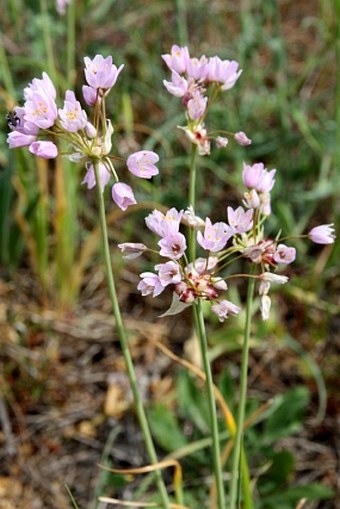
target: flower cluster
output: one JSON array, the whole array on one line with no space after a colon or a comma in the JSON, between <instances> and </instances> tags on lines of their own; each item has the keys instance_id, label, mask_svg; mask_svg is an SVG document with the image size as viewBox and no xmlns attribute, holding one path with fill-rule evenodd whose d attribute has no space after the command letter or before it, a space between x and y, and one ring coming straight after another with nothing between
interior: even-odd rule
<instances>
[{"instance_id":1,"label":"flower cluster","mask_svg":"<svg viewBox=\"0 0 340 509\"><path fill-rule=\"evenodd\" d=\"M171 49L171 53L162 55L163 60L171 71L171 81L164 80L163 82L168 92L177 97L181 98L182 102L186 109L188 125L182 128L192 143L197 144L199 155L208 155L210 151L210 143L211 137L205 128L204 121L208 108L212 103L218 92L232 89L242 72L239 68L239 64L235 61L223 60L216 56L208 58L204 55L199 58L190 57L188 48L175 45ZM243 131L227 134L233 134L236 141L241 145L248 145L252 142ZM228 143L228 138L221 136L216 136L216 144L217 148L225 147Z\"/></svg>"},{"instance_id":2,"label":"flower cluster","mask_svg":"<svg viewBox=\"0 0 340 509\"><path fill-rule=\"evenodd\" d=\"M155 272L143 272L137 288L143 296L150 295L157 297L169 286L173 288L173 301L169 310L162 316L178 313L198 299L202 299L211 302L211 309L222 323L229 314L236 314L241 310L237 305L223 298L223 294L228 290L227 279L236 276L232 274L222 275L223 269L230 265L233 260L241 256L257 268L254 276L259 282L258 290L260 298L262 316L264 320L268 319L271 302L269 295L271 284L286 284L288 277L276 273L279 265L287 265L293 262L296 256L295 248L284 244L280 238L265 238L263 224L270 211L270 194L275 182L275 170L268 171L261 162L252 166L244 164L243 183L248 189L244 194L243 206L234 209L229 206L226 211L227 220L213 223L208 216L204 221L195 215L193 210L189 208L186 212L172 208L165 214L155 209L146 219L146 226L159 237L158 252L166 261L155 265ZM186 236L180 231L180 223L185 223L196 230L196 240L199 247L203 251L202 256L192 261L188 261ZM322 225L312 229L306 236L318 243L327 244L334 241L334 231L331 225ZM128 259L132 259L149 250L147 246L141 243L123 243L118 246ZM250 277L247 275L238 273L238 277Z\"/></svg>"},{"instance_id":3,"label":"flower cluster","mask_svg":"<svg viewBox=\"0 0 340 509\"><path fill-rule=\"evenodd\" d=\"M111 55L105 58L97 54L92 60L88 57L84 58L85 67L84 71L87 84L83 86L82 91L84 100L89 107L93 109L93 120L89 121L86 111L82 107L72 90L66 90L63 108L58 108L56 100L57 94L56 89L47 73L43 72L41 79L35 78L24 90L24 106L15 108L7 117L10 130L7 140L10 148L25 147L33 154L41 158L50 159L56 158L58 154L58 148L54 140L59 139L67 140L67 151L63 153L73 162L83 161L87 171L83 183L92 189L96 184L94 164L98 166L99 184L102 191L112 176L116 181L112 188L112 197L115 203L123 210L136 202L133 191L129 185L119 181L113 161L122 159L116 156L111 156L113 128L111 122L105 117L105 98L115 84L120 73L124 66L117 67L113 64ZM159 159L158 155L151 151L143 150L130 155L126 162L127 169L134 175L140 178L149 179L158 174L158 169L156 165Z\"/></svg>"}]
</instances>

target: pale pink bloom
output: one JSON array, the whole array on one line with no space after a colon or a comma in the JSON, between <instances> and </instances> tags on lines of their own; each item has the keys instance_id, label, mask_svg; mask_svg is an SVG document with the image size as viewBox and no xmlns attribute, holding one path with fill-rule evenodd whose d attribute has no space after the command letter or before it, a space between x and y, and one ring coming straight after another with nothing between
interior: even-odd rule
<instances>
[{"instance_id":1,"label":"pale pink bloom","mask_svg":"<svg viewBox=\"0 0 340 509\"><path fill-rule=\"evenodd\" d=\"M180 266L175 261L171 261L159 264L154 267L158 272L159 277L161 282L164 287L170 284L178 284L181 280Z\"/></svg>"},{"instance_id":2,"label":"pale pink bloom","mask_svg":"<svg viewBox=\"0 0 340 509\"><path fill-rule=\"evenodd\" d=\"M219 222L212 224L210 219L206 217L204 233L198 230L197 236L197 240L200 245L203 249L208 250L213 252L217 252L223 249L231 236L230 229L226 223Z\"/></svg>"},{"instance_id":3,"label":"pale pink bloom","mask_svg":"<svg viewBox=\"0 0 340 509\"><path fill-rule=\"evenodd\" d=\"M227 283L220 277L211 277L210 279L210 283L217 289L220 291L226 291L228 288Z\"/></svg>"},{"instance_id":4,"label":"pale pink bloom","mask_svg":"<svg viewBox=\"0 0 340 509\"><path fill-rule=\"evenodd\" d=\"M187 106L188 112L188 114L191 120L199 120L203 115L206 109L208 98L202 96L199 90L196 90L191 98L188 102Z\"/></svg>"},{"instance_id":5,"label":"pale pink bloom","mask_svg":"<svg viewBox=\"0 0 340 509\"><path fill-rule=\"evenodd\" d=\"M9 123L9 127L14 131L27 135L33 135L33 136L37 135L39 131L39 127L31 122L25 120L26 111L24 107L16 107L13 112L15 116L14 123L11 120Z\"/></svg>"},{"instance_id":6,"label":"pale pink bloom","mask_svg":"<svg viewBox=\"0 0 340 509\"><path fill-rule=\"evenodd\" d=\"M171 49L171 54L166 54L162 55L162 59L163 59L170 70L180 74L183 74L187 69L187 64L190 59L189 51L187 47L180 47L177 45L173 45Z\"/></svg>"},{"instance_id":7,"label":"pale pink bloom","mask_svg":"<svg viewBox=\"0 0 340 509\"><path fill-rule=\"evenodd\" d=\"M179 232L169 233L160 240L157 244L161 247L160 254L162 256L167 257L175 260L180 259L183 255L187 247L186 242L185 236Z\"/></svg>"},{"instance_id":8,"label":"pale pink bloom","mask_svg":"<svg viewBox=\"0 0 340 509\"><path fill-rule=\"evenodd\" d=\"M193 288L191 287L186 283L182 281L181 283L176 284L174 288L175 292L179 297L180 302L188 304L191 304L195 299L196 298L195 293Z\"/></svg>"},{"instance_id":9,"label":"pale pink bloom","mask_svg":"<svg viewBox=\"0 0 340 509\"><path fill-rule=\"evenodd\" d=\"M81 107L80 103L76 99L74 92L68 89L65 94L65 98L64 105L63 109L59 109L59 116L61 120L61 124L64 129L70 132L76 132L79 130L84 129L87 125L87 115L85 111Z\"/></svg>"},{"instance_id":10,"label":"pale pink bloom","mask_svg":"<svg viewBox=\"0 0 340 509\"><path fill-rule=\"evenodd\" d=\"M211 308L212 312L216 314L220 322L222 322L227 318L229 314L233 314L234 315L238 314L241 310L238 306L227 300L222 300L212 305Z\"/></svg>"},{"instance_id":11,"label":"pale pink bloom","mask_svg":"<svg viewBox=\"0 0 340 509\"><path fill-rule=\"evenodd\" d=\"M243 203L247 208L251 208L255 209L259 207L261 203L260 197L255 189L252 189L248 192L244 193L244 198Z\"/></svg>"},{"instance_id":12,"label":"pale pink bloom","mask_svg":"<svg viewBox=\"0 0 340 509\"><path fill-rule=\"evenodd\" d=\"M261 193L259 194L261 210L264 215L269 216L271 213L271 196L269 192L264 192L266 193Z\"/></svg>"},{"instance_id":13,"label":"pale pink bloom","mask_svg":"<svg viewBox=\"0 0 340 509\"><path fill-rule=\"evenodd\" d=\"M97 135L97 130L93 125L92 123L88 122L87 122L85 127L85 131L88 137L91 139L95 138Z\"/></svg>"},{"instance_id":14,"label":"pale pink bloom","mask_svg":"<svg viewBox=\"0 0 340 509\"><path fill-rule=\"evenodd\" d=\"M206 129L204 128L204 124L200 123L201 124L195 125L193 128L181 127L182 131L183 130L190 141L198 146L198 153L203 156L210 154L210 141L207 135Z\"/></svg>"},{"instance_id":15,"label":"pale pink bloom","mask_svg":"<svg viewBox=\"0 0 340 509\"><path fill-rule=\"evenodd\" d=\"M95 89L101 88L102 89L109 89L114 86L120 73L125 65L121 65L118 69L112 62L112 55L105 58L101 55L96 55L92 60L88 57L84 57L85 69L84 71L87 83Z\"/></svg>"},{"instance_id":16,"label":"pale pink bloom","mask_svg":"<svg viewBox=\"0 0 340 509\"><path fill-rule=\"evenodd\" d=\"M224 137L218 136L215 141L216 141L216 147L220 149L221 148L223 148L227 146L229 142L228 138Z\"/></svg>"},{"instance_id":17,"label":"pale pink bloom","mask_svg":"<svg viewBox=\"0 0 340 509\"><path fill-rule=\"evenodd\" d=\"M195 259L193 263L189 263L185 268L185 270L186 274L190 277L191 274L201 275L207 272L208 271L210 271L217 265L218 261L218 257L213 256L209 256L207 260L207 258L202 258L202 257Z\"/></svg>"},{"instance_id":18,"label":"pale pink bloom","mask_svg":"<svg viewBox=\"0 0 340 509\"><path fill-rule=\"evenodd\" d=\"M190 58L187 64L187 73L189 77L195 80L199 81L203 81L206 79L208 70L208 61L207 56L203 55L199 58L201 59L195 58Z\"/></svg>"},{"instance_id":19,"label":"pale pink bloom","mask_svg":"<svg viewBox=\"0 0 340 509\"><path fill-rule=\"evenodd\" d=\"M65 14L67 5L69 4L71 0L56 0L56 9L59 15L63 15Z\"/></svg>"},{"instance_id":20,"label":"pale pink bloom","mask_svg":"<svg viewBox=\"0 0 340 509\"><path fill-rule=\"evenodd\" d=\"M128 207L137 203L133 193L132 188L128 185L119 181L118 183L114 184L112 188L112 199L121 210L125 211Z\"/></svg>"},{"instance_id":21,"label":"pale pink bloom","mask_svg":"<svg viewBox=\"0 0 340 509\"><path fill-rule=\"evenodd\" d=\"M161 282L159 276L153 273L149 272L145 272L140 274L141 280L136 288L141 292L142 296L152 295L154 297L158 296L165 289Z\"/></svg>"},{"instance_id":22,"label":"pale pink bloom","mask_svg":"<svg viewBox=\"0 0 340 509\"><path fill-rule=\"evenodd\" d=\"M56 158L58 154L58 150L56 145L52 142L48 141L34 141L29 147L29 151L33 154L44 159L51 159Z\"/></svg>"},{"instance_id":23,"label":"pale pink bloom","mask_svg":"<svg viewBox=\"0 0 340 509\"><path fill-rule=\"evenodd\" d=\"M243 70L238 70L238 65L239 65L236 61L222 60L217 56L210 58L207 68L207 81L219 83L222 90L227 90L233 87L237 80L240 76Z\"/></svg>"},{"instance_id":24,"label":"pale pink bloom","mask_svg":"<svg viewBox=\"0 0 340 509\"><path fill-rule=\"evenodd\" d=\"M136 176L140 178L150 179L151 178L159 173L158 169L155 165L159 160L159 156L154 152L146 150L142 150L132 154L128 158L126 163L129 171Z\"/></svg>"},{"instance_id":25,"label":"pale pink bloom","mask_svg":"<svg viewBox=\"0 0 340 509\"><path fill-rule=\"evenodd\" d=\"M53 98L46 94L43 89L39 89L38 91L34 91L30 97L25 103L25 121L30 122L34 124L38 127L42 129L47 129L53 126L57 117L58 113L56 104Z\"/></svg>"},{"instance_id":26,"label":"pale pink bloom","mask_svg":"<svg viewBox=\"0 0 340 509\"><path fill-rule=\"evenodd\" d=\"M237 143L242 146L247 146L251 144L252 142L252 140L248 138L246 134L244 132L240 131L240 132L235 133L234 138Z\"/></svg>"},{"instance_id":27,"label":"pale pink bloom","mask_svg":"<svg viewBox=\"0 0 340 509\"><path fill-rule=\"evenodd\" d=\"M118 248L123 252L121 253L128 253L122 258L129 260L134 259L142 255L142 253L148 250L147 246L146 246L142 243L120 243L122 244L118 244Z\"/></svg>"},{"instance_id":28,"label":"pale pink bloom","mask_svg":"<svg viewBox=\"0 0 340 509\"><path fill-rule=\"evenodd\" d=\"M56 90L52 81L46 72L42 72L42 79L34 78L31 83L29 83L27 87L24 88L23 94L26 101L32 99L32 96L38 92L42 92L48 97L53 100L57 99L56 98Z\"/></svg>"},{"instance_id":29,"label":"pale pink bloom","mask_svg":"<svg viewBox=\"0 0 340 509\"><path fill-rule=\"evenodd\" d=\"M177 72L173 71L171 77L171 81L163 80L163 83L168 92L176 97L184 97L188 90L188 82L184 77L180 76Z\"/></svg>"},{"instance_id":30,"label":"pale pink bloom","mask_svg":"<svg viewBox=\"0 0 340 509\"><path fill-rule=\"evenodd\" d=\"M248 231L252 228L253 224L252 218L253 216L253 211L254 210L250 209L246 211L240 206L235 210L231 207L227 208L228 221L232 231L232 234L240 234Z\"/></svg>"},{"instance_id":31,"label":"pale pink bloom","mask_svg":"<svg viewBox=\"0 0 340 509\"><path fill-rule=\"evenodd\" d=\"M24 107L24 121L32 123L38 127L44 129L46 129L53 126L58 114L57 110L57 106L55 102L56 96L56 90L52 82L47 73L43 72L41 79L35 78L32 81L24 90L24 96L26 100Z\"/></svg>"},{"instance_id":32,"label":"pale pink bloom","mask_svg":"<svg viewBox=\"0 0 340 509\"><path fill-rule=\"evenodd\" d=\"M7 141L8 145L9 143L9 148L15 148L28 146L36 140L36 136L32 135L24 134L21 132L14 130L8 134Z\"/></svg>"},{"instance_id":33,"label":"pale pink bloom","mask_svg":"<svg viewBox=\"0 0 340 509\"><path fill-rule=\"evenodd\" d=\"M275 250L273 258L275 263L279 263L288 264L292 263L295 260L296 256L296 249L292 247L288 247L283 244L279 244Z\"/></svg>"},{"instance_id":34,"label":"pale pink bloom","mask_svg":"<svg viewBox=\"0 0 340 509\"><path fill-rule=\"evenodd\" d=\"M105 164L99 161L98 166L98 173L100 184L100 188L102 192L109 181L111 176ZM87 167L87 172L81 184L86 184L89 190L95 187L96 183L95 173L93 163Z\"/></svg>"},{"instance_id":35,"label":"pale pink bloom","mask_svg":"<svg viewBox=\"0 0 340 509\"><path fill-rule=\"evenodd\" d=\"M333 223L331 224L326 224L317 226L313 228L309 231L308 236L312 241L318 244L329 244L334 243L335 235L334 231Z\"/></svg>"},{"instance_id":36,"label":"pale pink bloom","mask_svg":"<svg viewBox=\"0 0 340 509\"><path fill-rule=\"evenodd\" d=\"M256 189L261 180L262 176L263 178L264 167L263 163L256 163L252 166L245 163L243 163L243 170L242 177L244 185L250 189Z\"/></svg>"},{"instance_id":37,"label":"pale pink bloom","mask_svg":"<svg viewBox=\"0 0 340 509\"><path fill-rule=\"evenodd\" d=\"M256 188L257 192L262 193L269 193L272 189L276 180L274 178L276 173L276 169L270 170L272 171L263 170L262 176L259 183L257 184Z\"/></svg>"},{"instance_id":38,"label":"pale pink bloom","mask_svg":"<svg viewBox=\"0 0 340 509\"><path fill-rule=\"evenodd\" d=\"M96 101L101 101L101 98L98 93L97 89L86 85L82 85L82 91L83 97L87 105L91 107L93 107L96 103Z\"/></svg>"},{"instance_id":39,"label":"pale pink bloom","mask_svg":"<svg viewBox=\"0 0 340 509\"><path fill-rule=\"evenodd\" d=\"M172 208L167 211L166 215L157 210L155 210L146 217L145 221L148 228L159 236L163 237L169 234L176 233L178 232L180 223L183 215L183 210L178 211L174 208Z\"/></svg>"}]
</instances>

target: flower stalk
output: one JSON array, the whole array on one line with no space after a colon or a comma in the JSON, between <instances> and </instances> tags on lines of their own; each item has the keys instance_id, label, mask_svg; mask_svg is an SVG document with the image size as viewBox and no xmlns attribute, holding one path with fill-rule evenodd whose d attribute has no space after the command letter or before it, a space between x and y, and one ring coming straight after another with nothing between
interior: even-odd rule
<instances>
[{"instance_id":1,"label":"flower stalk","mask_svg":"<svg viewBox=\"0 0 340 509\"><path fill-rule=\"evenodd\" d=\"M136 411L145 441L146 448L150 462L154 464L158 461L149 426L141 397L140 396L136 376L125 330L119 305L114 279L111 262L107 229L104 199L100 186L99 161L95 161L94 164L96 183L97 197L99 209L99 215L102 238L102 247L105 267L108 287L111 303L121 347L133 396ZM170 509L170 504L166 488L160 471L156 469L155 478L162 502L165 509Z\"/></svg>"},{"instance_id":2,"label":"flower stalk","mask_svg":"<svg viewBox=\"0 0 340 509\"><path fill-rule=\"evenodd\" d=\"M239 402L237 418L237 430L235 440L230 487L230 509L236 509L237 505L237 496L239 481L239 475L241 468L240 464L244 459L244 452L241 458L241 452L245 413L245 409L247 394L248 365L249 359L249 351L250 333L252 313L253 298L255 283L255 278L249 278L248 283L246 310L246 317L242 355L241 367L240 390Z\"/></svg>"}]
</instances>

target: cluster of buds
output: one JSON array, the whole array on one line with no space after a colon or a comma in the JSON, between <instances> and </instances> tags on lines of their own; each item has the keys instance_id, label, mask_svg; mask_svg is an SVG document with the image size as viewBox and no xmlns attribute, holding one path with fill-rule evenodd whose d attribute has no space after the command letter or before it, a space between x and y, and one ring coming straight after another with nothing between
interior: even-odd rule
<instances>
[{"instance_id":1,"label":"cluster of buds","mask_svg":"<svg viewBox=\"0 0 340 509\"><path fill-rule=\"evenodd\" d=\"M198 154L207 156L210 152L210 141L212 137L206 130L204 121L208 108L212 103L218 92L232 89L242 72L237 61L222 60L217 56L207 58L204 54L199 58L190 57L188 48L175 45L171 47L171 54L161 55L171 72L171 81L163 80L164 84L169 93L182 99L182 104L186 107L187 126L182 127L190 141L198 146ZM231 133L239 145L248 145L252 142L243 131ZM228 138L221 136L216 136L216 145L219 149L228 145Z\"/></svg>"},{"instance_id":2,"label":"cluster of buds","mask_svg":"<svg viewBox=\"0 0 340 509\"><path fill-rule=\"evenodd\" d=\"M84 58L85 67L84 71L87 85L83 85L82 91L84 100L94 113L92 123L72 90L66 90L63 108L58 108L56 101L57 94L56 89L48 74L44 72L41 79L35 78L24 90L24 106L15 108L7 117L10 130L7 140L10 148L25 147L33 154L41 158L50 159L56 158L58 154L58 148L55 141L60 138L67 142L67 150L62 153L74 162L83 161L87 170L83 183L92 189L96 184L94 165L98 166L99 184L102 191L112 176L115 182L112 188L112 197L115 203L123 210L136 202L133 191L129 185L119 181L113 161L122 159L116 156L111 156L113 127L105 114L105 98L115 84L120 73L124 66L116 67L112 62L112 56L105 57L97 54L92 60L88 57ZM158 155L152 151L142 150L129 156L126 162L127 169L134 175L140 178L149 179L158 174L158 168L155 166L159 159Z\"/></svg>"},{"instance_id":3,"label":"cluster of buds","mask_svg":"<svg viewBox=\"0 0 340 509\"><path fill-rule=\"evenodd\" d=\"M155 266L155 272L143 272L137 288L143 296L150 295L157 297L169 286L173 289L173 299L171 307L163 316L178 313L198 299L202 299L211 302L211 309L222 323L229 314L236 314L241 310L237 305L223 298L223 294L228 290L227 280L236 274L221 275L226 266L230 267L232 261L241 256L256 266L257 270L253 276L259 281L259 293L263 320L268 320L271 302L269 295L271 284L286 284L288 277L276 273L279 266L291 264L296 258L296 248L285 245L279 237L273 239L265 238L263 224L270 211L270 192L274 185L275 170L268 171L261 162L252 166L244 164L243 183L248 189L244 194L243 205L235 209L227 207L227 220L213 223L208 216L204 221L195 215L192 209L177 211L174 207L165 214L155 209L146 219L146 226L161 239L157 242L159 255L168 260ZM196 230L196 241L204 255L188 263L186 236L179 230L182 222ZM332 225L322 225L312 229L306 236L316 243L327 244L334 242L334 231ZM119 247L127 259L132 259L147 251L156 252L141 243L122 243ZM239 273L239 277L250 277Z\"/></svg>"}]
</instances>

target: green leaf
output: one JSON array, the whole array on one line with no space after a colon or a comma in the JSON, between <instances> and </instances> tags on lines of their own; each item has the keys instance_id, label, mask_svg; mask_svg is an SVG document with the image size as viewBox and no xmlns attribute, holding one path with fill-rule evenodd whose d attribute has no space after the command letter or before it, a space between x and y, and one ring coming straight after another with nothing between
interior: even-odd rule
<instances>
[{"instance_id":1,"label":"green leaf","mask_svg":"<svg viewBox=\"0 0 340 509\"><path fill-rule=\"evenodd\" d=\"M309 401L309 392L307 388L301 386L289 391L282 396L282 400L276 411L271 414L264 426L262 443L267 444L274 442L280 438L296 432L301 428L302 421L305 409Z\"/></svg>"},{"instance_id":2,"label":"green leaf","mask_svg":"<svg viewBox=\"0 0 340 509\"><path fill-rule=\"evenodd\" d=\"M155 404L148 413L152 432L159 445L168 452L171 452L186 445L187 441L180 428L173 412L170 411L165 405L159 404Z\"/></svg>"}]
</instances>

